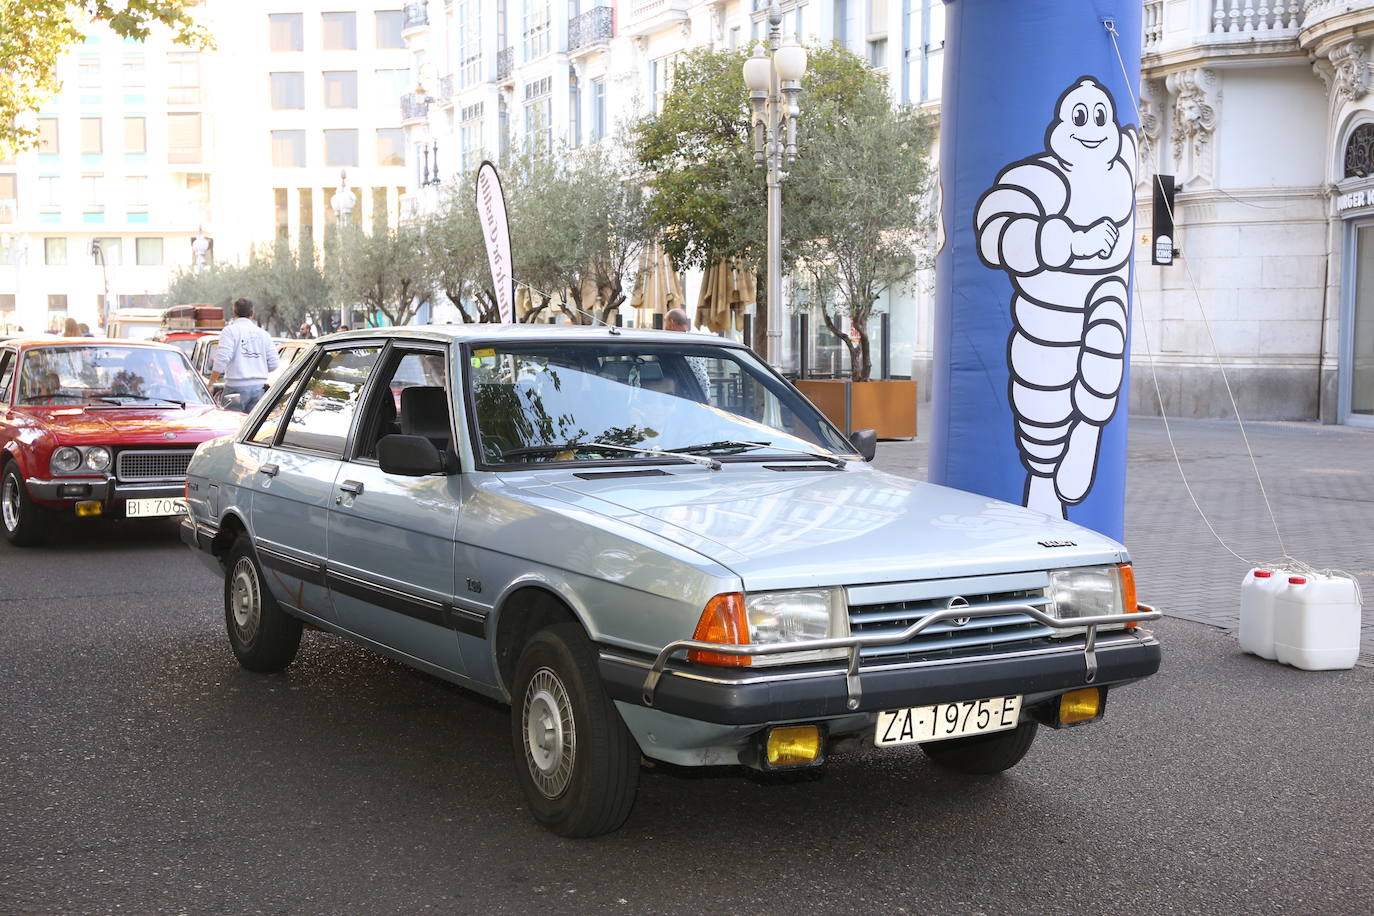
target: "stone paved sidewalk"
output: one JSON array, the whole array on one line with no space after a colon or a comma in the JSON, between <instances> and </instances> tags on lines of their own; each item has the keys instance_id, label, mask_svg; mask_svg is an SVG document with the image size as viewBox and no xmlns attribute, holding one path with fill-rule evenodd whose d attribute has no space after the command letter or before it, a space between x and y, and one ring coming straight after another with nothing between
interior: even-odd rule
<instances>
[{"instance_id":1,"label":"stone paved sidewalk","mask_svg":"<svg viewBox=\"0 0 1374 916\"><path fill-rule=\"evenodd\" d=\"M1302 423L1254 421L1245 425L1289 554L1314 566L1343 569L1359 577L1365 601L1361 663L1374 666L1374 431ZM1131 426L1125 540L1136 568L1140 598L1175 616L1233 630L1238 622L1239 585L1249 567L1225 551L1204 525L1182 484L1161 419L1133 416ZM1177 420L1171 422L1180 460L1195 494L1214 527L1236 553L1260 563L1282 555L1235 421ZM876 464L887 471L926 480L928 441L924 436L911 442L881 442Z\"/></svg>"}]
</instances>

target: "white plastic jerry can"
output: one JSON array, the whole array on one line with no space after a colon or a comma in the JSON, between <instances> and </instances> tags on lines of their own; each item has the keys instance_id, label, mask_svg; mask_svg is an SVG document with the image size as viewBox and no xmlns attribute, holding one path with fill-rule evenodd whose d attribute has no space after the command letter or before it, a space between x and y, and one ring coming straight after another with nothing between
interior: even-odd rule
<instances>
[{"instance_id":1,"label":"white plastic jerry can","mask_svg":"<svg viewBox=\"0 0 1374 916\"><path fill-rule=\"evenodd\" d=\"M1241 591L1238 643L1243 651L1268 659L1276 658L1274 630L1274 600L1276 595L1286 584L1283 577L1277 576L1270 569L1257 568L1250 571L1242 582Z\"/></svg>"},{"instance_id":2,"label":"white plastic jerry can","mask_svg":"<svg viewBox=\"0 0 1374 916\"><path fill-rule=\"evenodd\" d=\"M1360 605L1356 583L1350 578L1317 574L1289 575L1274 597L1273 612L1274 647L1277 661L1307 670L1352 669L1358 659L1360 644Z\"/></svg>"}]
</instances>

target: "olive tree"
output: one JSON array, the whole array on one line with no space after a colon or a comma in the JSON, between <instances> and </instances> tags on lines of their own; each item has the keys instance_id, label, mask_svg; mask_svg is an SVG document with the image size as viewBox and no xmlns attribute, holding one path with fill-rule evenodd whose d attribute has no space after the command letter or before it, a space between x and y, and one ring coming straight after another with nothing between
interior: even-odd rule
<instances>
[{"instance_id":1,"label":"olive tree","mask_svg":"<svg viewBox=\"0 0 1374 916\"><path fill-rule=\"evenodd\" d=\"M421 228L410 223L395 227L380 228L370 234L352 226L343 227L337 234L328 272L334 300L342 304L361 306L371 313L381 313L391 325L407 325L434 289L435 279L425 252Z\"/></svg>"}]
</instances>

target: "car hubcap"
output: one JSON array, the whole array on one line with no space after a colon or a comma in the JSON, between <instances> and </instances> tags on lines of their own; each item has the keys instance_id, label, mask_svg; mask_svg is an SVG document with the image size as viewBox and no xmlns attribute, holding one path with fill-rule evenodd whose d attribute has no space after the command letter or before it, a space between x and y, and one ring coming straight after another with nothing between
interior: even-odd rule
<instances>
[{"instance_id":1,"label":"car hubcap","mask_svg":"<svg viewBox=\"0 0 1374 916\"><path fill-rule=\"evenodd\" d=\"M18 481L12 476L6 476L3 485L3 491L0 495L0 512L3 516L3 521L7 530L13 531L18 527L20 515L20 495L18 491Z\"/></svg>"},{"instance_id":2,"label":"car hubcap","mask_svg":"<svg viewBox=\"0 0 1374 916\"><path fill-rule=\"evenodd\" d=\"M261 594L256 571L251 560L242 556L236 563L232 574L229 597L233 623L239 642L244 645L251 644L258 630L261 617Z\"/></svg>"},{"instance_id":3,"label":"car hubcap","mask_svg":"<svg viewBox=\"0 0 1374 916\"><path fill-rule=\"evenodd\" d=\"M566 689L555 673L547 668L541 668L534 675L527 690L523 710L523 721L526 738L525 753L531 775L536 786L545 797L556 798L566 790L571 780L575 755L576 734L570 701Z\"/></svg>"}]
</instances>

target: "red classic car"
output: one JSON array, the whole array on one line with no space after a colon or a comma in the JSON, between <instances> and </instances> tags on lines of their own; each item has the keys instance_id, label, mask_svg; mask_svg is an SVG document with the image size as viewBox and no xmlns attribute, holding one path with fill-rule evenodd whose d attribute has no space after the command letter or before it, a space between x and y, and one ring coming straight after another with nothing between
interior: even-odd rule
<instances>
[{"instance_id":1,"label":"red classic car","mask_svg":"<svg viewBox=\"0 0 1374 916\"><path fill-rule=\"evenodd\" d=\"M182 353L172 346L139 341L80 338L26 337L0 342L0 528L11 543L23 546L42 541L63 517L117 516L127 518L155 518L184 514L185 469L199 443L237 431L243 415L216 409L204 385Z\"/></svg>"}]
</instances>

